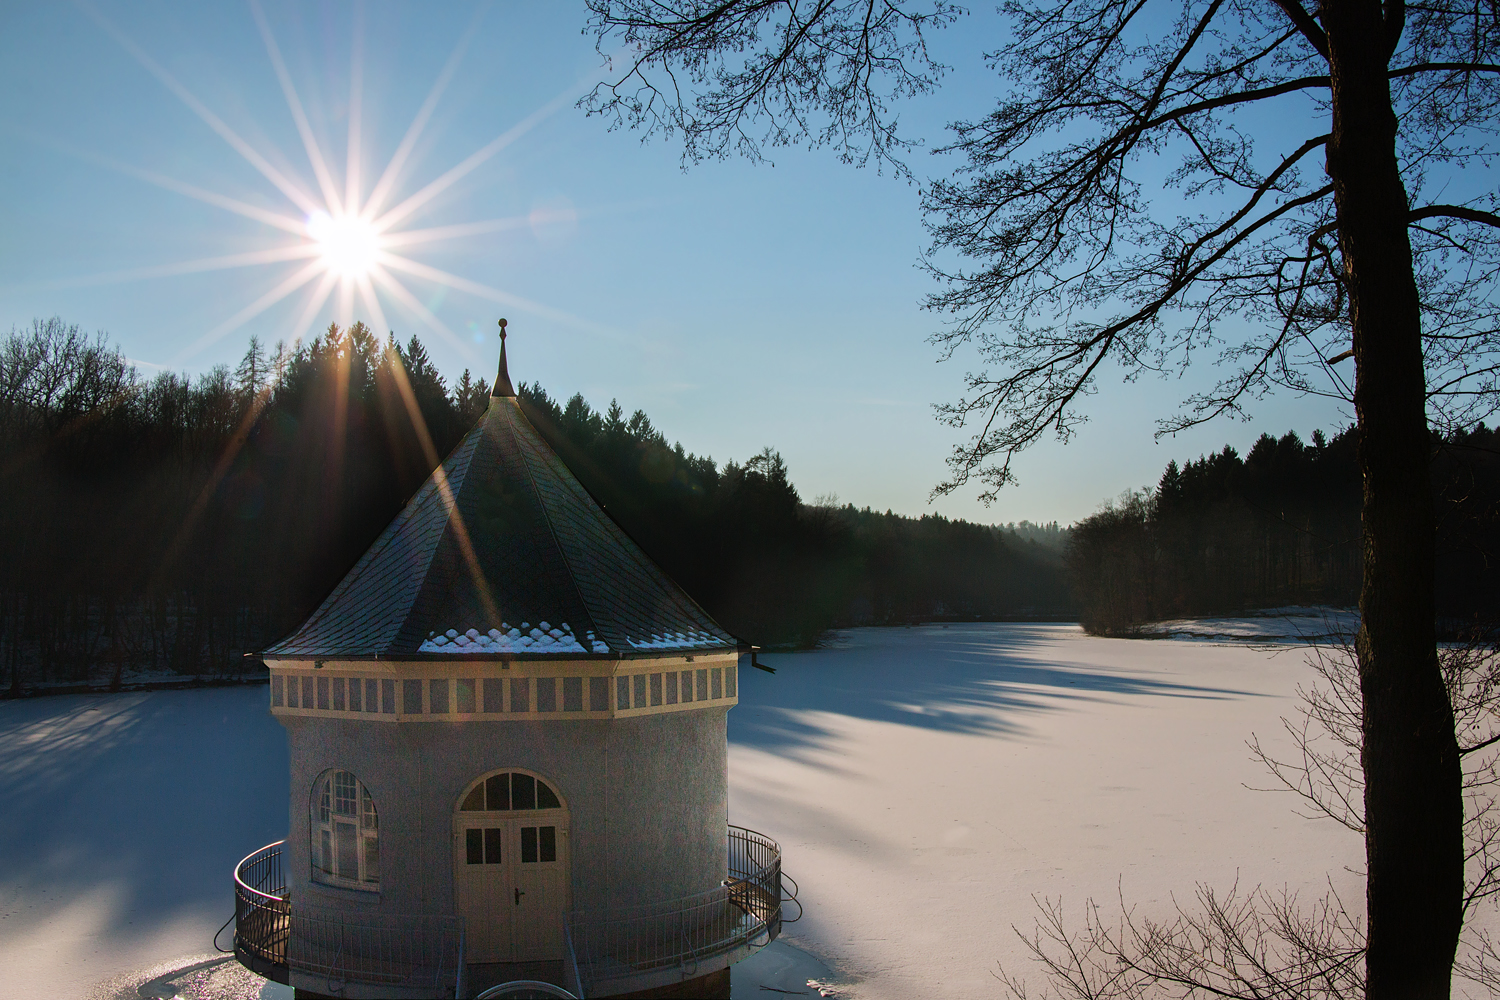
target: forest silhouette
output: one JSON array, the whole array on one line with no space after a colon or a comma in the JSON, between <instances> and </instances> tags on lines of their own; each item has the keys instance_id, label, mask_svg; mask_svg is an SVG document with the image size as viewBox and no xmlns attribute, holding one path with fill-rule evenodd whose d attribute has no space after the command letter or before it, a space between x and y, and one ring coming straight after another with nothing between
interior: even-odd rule
<instances>
[{"instance_id":1,"label":"forest silhouette","mask_svg":"<svg viewBox=\"0 0 1500 1000\"><path fill-rule=\"evenodd\" d=\"M489 404L489 383L466 370L449 386L416 336L403 345L358 323L328 331L299 347L267 350L253 337L238 367L218 366L194 379L167 371L145 379L109 340L54 318L12 332L0 345L0 664L11 696L39 684L116 685L144 673L233 677L259 668L245 657L292 630L319 604ZM1074 525L984 525L932 515L913 518L825 498L804 502L781 455L770 446L743 462L718 463L670 442L642 410L594 409L580 394L561 402L532 382L517 389L527 416L614 519L727 629L756 645L812 646L832 627L944 620L1075 618L1096 634L1130 635L1152 620L1297 604L1353 605L1361 583L1359 487L1353 428L1332 436L1262 435L1243 459L1231 448L1165 470L1155 489L1128 492ZM1500 597L1489 558L1500 549L1500 439L1483 425L1433 440L1434 489L1440 516L1439 609L1454 622L1488 616Z\"/></svg>"},{"instance_id":2,"label":"forest silhouette","mask_svg":"<svg viewBox=\"0 0 1500 1000\"><path fill-rule=\"evenodd\" d=\"M415 336L403 345L356 322L296 347L267 350L254 337L237 369L219 366L195 378L166 371L147 379L106 339L54 318L12 332L0 345L0 660L12 696L40 683L121 684L141 673L233 676L255 667L244 659L296 627L324 598L489 404L489 384L466 371L449 387ZM775 449L724 466L671 444L640 409L627 416L617 401L598 412L578 394L560 404L538 385L522 383L518 391L528 417L621 526L728 630L757 645L809 645L838 625L1067 615L1060 528L985 526L933 515L914 518L826 501L803 503Z\"/></svg>"},{"instance_id":3,"label":"forest silhouette","mask_svg":"<svg viewBox=\"0 0 1500 1000\"><path fill-rule=\"evenodd\" d=\"M1182 465L1170 461L1154 489L1129 491L1071 527L1066 563L1083 627L1096 634L1130 635L1151 621L1302 604L1354 606L1360 593L1362 568L1359 473L1356 458L1357 430L1351 426L1330 439L1315 430L1306 444L1292 431L1279 438L1263 433L1243 459L1230 447ZM1438 527L1436 590L1438 612L1450 634L1492 623L1500 592L1492 561L1500 552L1500 436L1481 424L1431 439L1432 480Z\"/></svg>"}]
</instances>

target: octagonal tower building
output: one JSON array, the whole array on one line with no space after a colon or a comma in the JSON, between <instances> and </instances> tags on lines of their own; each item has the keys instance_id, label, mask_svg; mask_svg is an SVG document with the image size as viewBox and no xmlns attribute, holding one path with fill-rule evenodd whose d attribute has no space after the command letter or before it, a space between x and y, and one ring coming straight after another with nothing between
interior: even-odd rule
<instances>
[{"instance_id":1,"label":"octagonal tower building","mask_svg":"<svg viewBox=\"0 0 1500 1000\"><path fill-rule=\"evenodd\" d=\"M287 731L291 765L289 839L250 855L236 870L236 952L251 969L295 986L299 996L383 997L464 996L510 980L545 980L576 996L728 996L728 965L775 937L780 927L780 848L757 833L728 825L726 722L751 648L722 629L615 524L525 417L507 372L503 322L500 367L487 411L305 624L261 654L270 671L270 710Z\"/></svg>"}]
</instances>

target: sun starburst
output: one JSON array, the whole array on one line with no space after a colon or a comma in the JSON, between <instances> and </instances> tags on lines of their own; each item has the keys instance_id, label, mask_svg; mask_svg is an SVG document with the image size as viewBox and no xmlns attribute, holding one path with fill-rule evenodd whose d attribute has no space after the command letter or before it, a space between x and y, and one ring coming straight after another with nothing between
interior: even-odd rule
<instances>
[{"instance_id":1,"label":"sun starburst","mask_svg":"<svg viewBox=\"0 0 1500 1000\"><path fill-rule=\"evenodd\" d=\"M291 344L299 343L332 299L336 321L348 325L358 307L375 329L386 329L385 302L466 353L468 347L398 276L442 286L578 328L599 331L595 324L504 290L449 273L410 257L410 249L528 225L527 217L493 219L417 229L402 229L421 209L571 101L582 87L574 84L426 184L400 198L407 162L461 61L478 25L478 14L463 33L388 162L366 193L361 165L367 159L362 145L363 15L356 12L351 46L347 156L341 179L318 142L266 15L256 0L251 0L251 11L300 138L314 182L312 186L276 166L100 11L86 7L94 20L138 62L254 168L289 203L285 211L272 210L147 170L92 157L141 180L287 232L290 242L267 249L113 272L56 283L63 286L135 280L234 268L295 265L268 288L188 346L174 362L182 363L289 297L300 294L304 301L288 334Z\"/></svg>"}]
</instances>

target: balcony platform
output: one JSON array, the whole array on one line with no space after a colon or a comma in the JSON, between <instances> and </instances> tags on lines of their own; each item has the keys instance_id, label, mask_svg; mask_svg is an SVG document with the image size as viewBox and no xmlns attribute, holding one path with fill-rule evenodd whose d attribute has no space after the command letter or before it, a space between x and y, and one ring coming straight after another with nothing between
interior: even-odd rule
<instances>
[{"instance_id":1,"label":"balcony platform","mask_svg":"<svg viewBox=\"0 0 1500 1000\"><path fill-rule=\"evenodd\" d=\"M472 997L500 983L528 980L552 983L579 997L729 997L729 967L779 936L782 919L781 851L776 842L757 832L730 826L728 876L718 888L697 895L635 907L566 914L564 959L547 962L465 964L463 918L438 914L383 915L346 913L321 907L293 906L281 862L282 841L270 844L246 857L235 869L235 955L242 965L258 975L296 988L299 996L334 995L350 1000L366 997Z\"/></svg>"},{"instance_id":2,"label":"balcony platform","mask_svg":"<svg viewBox=\"0 0 1500 1000\"><path fill-rule=\"evenodd\" d=\"M492 987L502 983L526 980L545 982L568 989L564 969L565 963L560 960L550 961L499 963L470 963L466 965L466 995L473 997Z\"/></svg>"}]
</instances>

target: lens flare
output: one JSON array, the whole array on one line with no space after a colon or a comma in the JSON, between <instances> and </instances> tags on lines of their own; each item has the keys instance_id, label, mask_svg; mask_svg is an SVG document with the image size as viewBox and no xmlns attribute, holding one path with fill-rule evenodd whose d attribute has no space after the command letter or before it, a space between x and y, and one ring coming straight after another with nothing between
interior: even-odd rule
<instances>
[{"instance_id":1,"label":"lens flare","mask_svg":"<svg viewBox=\"0 0 1500 1000\"><path fill-rule=\"evenodd\" d=\"M370 274L379 256L382 240L368 220L354 216L334 217L324 211L316 211L308 217L306 228L308 236L315 242L328 269L344 277L355 279L366 277Z\"/></svg>"}]
</instances>

